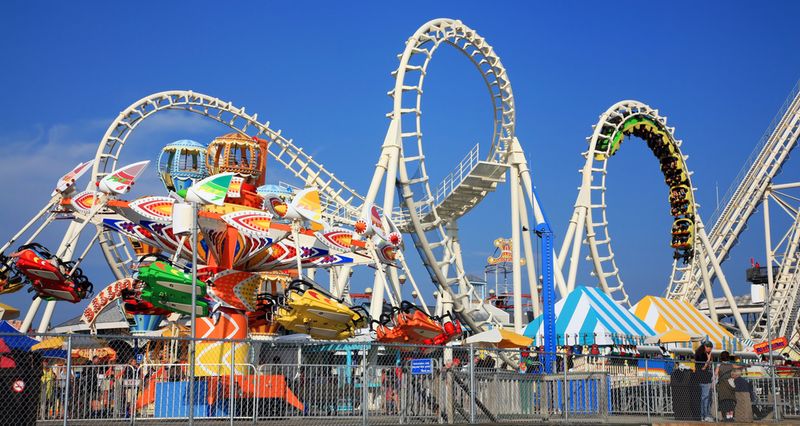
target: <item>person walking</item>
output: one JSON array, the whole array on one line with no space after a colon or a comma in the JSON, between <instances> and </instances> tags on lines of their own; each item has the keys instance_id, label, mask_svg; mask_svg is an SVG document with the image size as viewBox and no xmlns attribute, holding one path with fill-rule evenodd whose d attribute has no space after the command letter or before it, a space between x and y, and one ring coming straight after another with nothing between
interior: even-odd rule
<instances>
[{"instance_id":1,"label":"person walking","mask_svg":"<svg viewBox=\"0 0 800 426\"><path fill-rule=\"evenodd\" d=\"M705 341L695 352L695 381L700 385L700 416L702 421L709 422L715 421L711 415L711 394L713 374L711 352L713 348L713 344L709 341Z\"/></svg>"}]
</instances>

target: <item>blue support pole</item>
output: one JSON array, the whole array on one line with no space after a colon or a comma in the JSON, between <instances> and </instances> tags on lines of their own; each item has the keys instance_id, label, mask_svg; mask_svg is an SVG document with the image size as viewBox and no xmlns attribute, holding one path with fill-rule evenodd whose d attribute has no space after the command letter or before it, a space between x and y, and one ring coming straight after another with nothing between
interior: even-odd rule
<instances>
[{"instance_id":1,"label":"blue support pole","mask_svg":"<svg viewBox=\"0 0 800 426\"><path fill-rule=\"evenodd\" d=\"M544 367L545 373L549 374L553 372L553 365L555 360L556 346L555 314L554 261L553 255L554 251L553 235L547 222L536 225L535 233L541 238L542 273L543 277L542 289L543 297L543 310L544 316L543 320L545 353L544 358Z\"/></svg>"}]
</instances>

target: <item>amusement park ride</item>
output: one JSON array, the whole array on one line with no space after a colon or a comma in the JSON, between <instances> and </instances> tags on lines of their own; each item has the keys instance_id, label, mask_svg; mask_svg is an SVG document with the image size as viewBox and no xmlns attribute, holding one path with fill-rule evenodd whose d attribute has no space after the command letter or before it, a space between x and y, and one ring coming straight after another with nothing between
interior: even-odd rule
<instances>
[{"instance_id":1,"label":"amusement park ride","mask_svg":"<svg viewBox=\"0 0 800 426\"><path fill-rule=\"evenodd\" d=\"M800 95L795 91L755 155L708 232L701 217L682 144L659 111L637 101L620 101L601 115L588 142L577 201L560 249L556 249L553 234L533 186L532 175L516 132L515 102L508 75L492 46L472 29L457 20L437 19L424 24L408 39L394 76L389 124L367 195L358 194L277 130L229 102L190 91L168 91L147 96L128 107L111 124L101 140L95 158L77 166L58 181L47 204L0 249L0 295L28 287L35 297L21 328L27 332L43 300L48 303L38 331L46 331L56 302L81 303L95 288L80 266L92 245L99 244L115 278L134 282L118 294L128 314L161 316L176 313L218 319L221 313L245 313L251 325L273 333L294 332L325 340L349 339L368 330L376 341L442 345L463 335L498 327L524 328L522 274L525 267L533 313L545 315L547 347L553 350L555 290L563 296L575 288L584 249L599 287L622 305L630 305L611 243L605 200L607 165L627 136L642 139L657 158L668 189L673 269L666 296L697 304L701 299L714 300L713 279L719 283L741 336L763 339L770 333L794 338L800 300L799 215L779 257L767 255L770 265L777 264L775 277L769 267L768 306L777 317L768 324L764 314L752 330L745 325L721 265L757 205L789 187L770 184L800 136ZM488 153L481 157L477 145L438 188L431 185L424 151L421 106L425 73L436 50L444 44L461 51L477 67L491 96L494 130ZM498 308L478 295L462 261L458 221L503 182L510 190L513 321L508 325ZM221 123L233 131L206 144L180 139L163 147L156 167L165 189L164 194L125 199L149 163L145 161L118 167L117 160L130 135L147 119L166 110L188 111ZM433 316L405 258L404 235L409 237L436 289ZM369 307L351 305L349 282L352 268L373 268L374 280ZM63 213L73 218L60 245L54 252L35 242L41 232ZM266 183L268 161L275 167L285 167L306 186L295 189ZM78 239L86 230L94 233L87 247L73 260ZM401 286L407 280L420 300L418 305L405 300ZM542 271L538 277L532 233L540 238ZM315 269L329 270L327 288L312 280ZM77 182L84 175L90 175L87 190L78 191ZM194 227L199 228L198 239L190 238ZM799 209L779 202L795 214ZM710 316L719 318L711 303Z\"/></svg>"}]
</instances>

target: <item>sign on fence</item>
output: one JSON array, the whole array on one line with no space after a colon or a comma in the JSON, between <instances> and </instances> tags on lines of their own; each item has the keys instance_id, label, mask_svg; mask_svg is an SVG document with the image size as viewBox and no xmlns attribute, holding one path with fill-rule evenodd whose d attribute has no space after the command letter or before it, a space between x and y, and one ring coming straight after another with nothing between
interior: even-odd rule
<instances>
[{"instance_id":1,"label":"sign on fence","mask_svg":"<svg viewBox=\"0 0 800 426\"><path fill-rule=\"evenodd\" d=\"M432 374L433 370L433 359L412 359L411 362L411 375L428 375Z\"/></svg>"},{"instance_id":2,"label":"sign on fence","mask_svg":"<svg viewBox=\"0 0 800 426\"><path fill-rule=\"evenodd\" d=\"M769 346L771 346L773 351L785 348L788 344L788 341L786 337L781 337L772 340L769 344L765 341L757 344L753 347L756 354L764 354L770 352Z\"/></svg>"}]
</instances>

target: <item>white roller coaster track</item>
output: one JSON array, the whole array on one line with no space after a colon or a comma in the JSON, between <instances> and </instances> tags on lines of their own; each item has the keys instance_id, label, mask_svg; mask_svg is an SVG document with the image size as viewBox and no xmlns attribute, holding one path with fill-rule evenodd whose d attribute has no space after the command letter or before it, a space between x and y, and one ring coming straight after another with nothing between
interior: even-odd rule
<instances>
[{"instance_id":1,"label":"white roller coaster track","mask_svg":"<svg viewBox=\"0 0 800 426\"><path fill-rule=\"evenodd\" d=\"M714 255L722 261L727 258L729 251L737 242L749 219L763 199L764 194L773 178L779 173L783 164L796 144L800 133L800 83L795 87L759 142L743 168L724 197L724 206L712 215L713 224L709 236ZM689 273L673 273L674 280L670 284L667 294L670 298L686 300L692 303L697 303L703 294L703 289L698 284L701 278L700 264L696 264ZM713 277L715 271L707 271Z\"/></svg>"},{"instance_id":2,"label":"white roller coaster track","mask_svg":"<svg viewBox=\"0 0 800 426\"><path fill-rule=\"evenodd\" d=\"M388 94L393 100L393 109L387 116L391 119L382 150L381 156L366 198L367 202L374 201L380 189L384 187L383 211L390 212L394 206L395 190L399 191L403 208L402 227L410 231L413 241L432 279L444 293L446 300L473 330L480 331L490 324L499 324L466 277L459 248L456 219L482 200L488 191L482 191L458 202L465 204L447 210L455 213L443 218L430 184L423 148L422 117L422 103L423 85L428 66L436 50L443 44L451 45L466 56L481 74L488 89L493 109L494 128L490 150L486 160L487 164L512 168L512 197L518 188L513 185L514 179L523 178L537 221L541 221L541 211L533 196L529 173L523 155L509 155L519 144L514 137L515 119L514 100L510 82L500 59L489 44L473 30L459 21L450 19L436 19L422 26L407 40L404 52L399 55L400 63L398 69L392 73L395 77L395 86ZM452 289L456 284L460 288L457 293ZM373 293L373 305L377 301Z\"/></svg>"},{"instance_id":3,"label":"white roller coaster track","mask_svg":"<svg viewBox=\"0 0 800 426\"><path fill-rule=\"evenodd\" d=\"M594 270L593 275L596 276L602 289L620 303L630 305L611 242L606 206L606 176L608 172L609 152L611 146L610 139L617 133L622 131L621 127L625 120L635 116L642 116L659 123L667 132L672 143L679 148L682 142L674 138L674 128L667 126L667 118L659 115L658 111L639 101L621 101L614 105L601 115L591 137L587 138L589 143L589 149L582 153L586 161L582 170L582 182L571 219L559 255L559 263L565 265L566 255L570 251L570 259L567 280L568 292L574 288L577 277L582 242L589 246L589 254ZM614 128L610 135L603 134L603 129ZM605 149L599 147L600 141L607 141ZM680 160L685 162L685 157L678 151ZM697 247L695 234L692 246ZM689 175L689 186L694 190ZM596 155L604 159L595 159Z\"/></svg>"},{"instance_id":4,"label":"white roller coaster track","mask_svg":"<svg viewBox=\"0 0 800 426\"><path fill-rule=\"evenodd\" d=\"M558 258L559 265L565 265L569 253L569 266L566 279L568 292L574 289L583 244L587 244L589 251L587 258L593 265L593 275L597 278L602 290L613 297L619 303L630 306L630 301L623 282L613 249L606 207L606 179L613 138L623 131L622 127L628 119L642 117L658 124L668 136L670 144L674 147L677 159L682 163L681 169L687 171L688 185L691 189L693 204L695 189L691 182L691 173L686 165L686 157L680 151L682 142L674 137L675 128L667 126L667 119L659 114L658 110L637 101L627 100L616 103L601 115L588 142L590 148L581 155L587 159L581 172L582 180L575 206ZM692 248L696 251L708 242L696 202L693 209L695 231L692 235ZM733 296L714 256L708 260L720 277L721 285L727 299L733 303ZM695 263L705 262L694 255L686 265L679 258L673 261L673 271L689 271ZM741 314L734 312L737 324L748 335ZM701 282L704 290L711 295L710 281Z\"/></svg>"},{"instance_id":5,"label":"white roller coaster track","mask_svg":"<svg viewBox=\"0 0 800 426\"><path fill-rule=\"evenodd\" d=\"M308 185L312 185L318 188L327 200L326 216L340 222L355 218L364 198L344 183L292 142L281 135L281 131L270 129L269 122L261 123L256 114L250 115L242 108L213 97L189 91L176 90L157 93L143 98L126 108L108 128L100 143L96 155L89 186L114 170L122 149L131 133L146 119L161 111L174 110L188 111L214 120L240 133L268 140L268 155ZM99 239L103 252L115 276L119 279L129 275L128 265L133 258L124 239L114 232L104 232Z\"/></svg>"}]
</instances>

